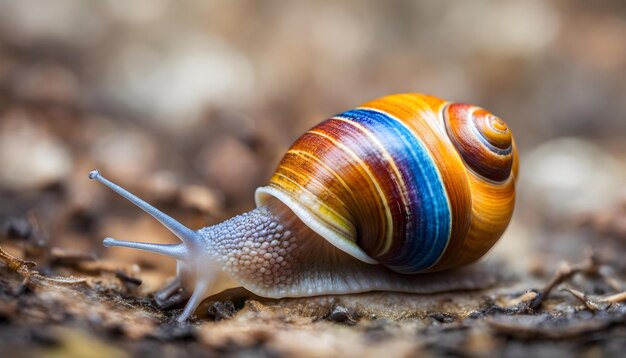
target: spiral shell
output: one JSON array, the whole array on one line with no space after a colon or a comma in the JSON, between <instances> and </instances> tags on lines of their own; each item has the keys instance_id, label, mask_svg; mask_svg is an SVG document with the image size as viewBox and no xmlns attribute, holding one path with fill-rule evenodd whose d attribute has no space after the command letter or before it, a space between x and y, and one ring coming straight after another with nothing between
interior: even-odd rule
<instances>
[{"instance_id":1,"label":"spiral shell","mask_svg":"<svg viewBox=\"0 0 626 358\"><path fill-rule=\"evenodd\" d=\"M460 266L480 258L502 234L512 215L515 194L514 189L517 166L516 148L510 131L503 121L481 108L469 105L452 103L430 96L418 94L401 94L380 98L326 120L308 131L295 142L283 158L268 185L256 190L256 203L262 206L271 196L283 202L309 227L338 248L365 262L380 263L398 272L411 273L440 270Z\"/></svg>"}]
</instances>

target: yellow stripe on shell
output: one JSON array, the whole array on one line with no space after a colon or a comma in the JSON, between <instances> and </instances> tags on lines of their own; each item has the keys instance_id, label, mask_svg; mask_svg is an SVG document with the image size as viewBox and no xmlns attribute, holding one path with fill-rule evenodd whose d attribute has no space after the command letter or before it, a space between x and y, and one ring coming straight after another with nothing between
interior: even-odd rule
<instances>
[{"instance_id":1,"label":"yellow stripe on shell","mask_svg":"<svg viewBox=\"0 0 626 358\"><path fill-rule=\"evenodd\" d=\"M329 166L318 158L310 153L302 150L291 149L286 153L291 153L299 156L306 159L307 158L312 159L325 169L332 174L335 178L343 187L350 195L356 203L357 198L352 190L338 173Z\"/></svg>"},{"instance_id":2,"label":"yellow stripe on shell","mask_svg":"<svg viewBox=\"0 0 626 358\"><path fill-rule=\"evenodd\" d=\"M407 196L409 192L405 184L401 173L394 160L381 142L365 127L358 123L339 117L334 117L333 119L342 121L353 126L358 129L367 136L371 143L373 143L380 151L385 160L391 167L398 181L397 183L401 189L402 197L402 201L406 212L410 214L411 213L410 206L410 200ZM385 244L379 254L383 255L388 253L393 243L391 239L385 241ZM389 222L390 230L393 232L392 222Z\"/></svg>"},{"instance_id":3,"label":"yellow stripe on shell","mask_svg":"<svg viewBox=\"0 0 626 358\"><path fill-rule=\"evenodd\" d=\"M354 162L359 164L358 166L365 172L370 179L376 190L376 193L381 201L386 223L392 223L392 215L384 192L377 180L375 175L369 170L365 161L358 157L358 155L345 145L324 133L313 130L307 132L313 134L323 137L331 142L339 148L340 148L354 160ZM392 226L390 225L386 225L386 234L385 241L391 241L393 237Z\"/></svg>"},{"instance_id":4,"label":"yellow stripe on shell","mask_svg":"<svg viewBox=\"0 0 626 358\"><path fill-rule=\"evenodd\" d=\"M296 193L295 198L301 203L308 204L309 209L316 209L311 211L316 216L320 217L331 218L330 222L334 223L334 230L339 232L343 235L347 237L351 236L355 229L350 220L339 214L335 211L331 209L317 198L314 194L297 182L281 173L275 173L272 179L273 182L282 179L283 184L292 195ZM296 172L286 167L282 169L292 173ZM283 182L286 181L290 183L288 186Z\"/></svg>"},{"instance_id":5,"label":"yellow stripe on shell","mask_svg":"<svg viewBox=\"0 0 626 358\"><path fill-rule=\"evenodd\" d=\"M281 173L277 173L276 175L282 177L286 180L292 182L294 186L301 188L296 192L300 192L299 197L300 201L304 203L308 202L311 203L315 203L316 209L319 210L319 216L332 217L335 218L330 222L337 223L351 223L351 219L347 218L331 208L330 206L326 205L316 197L310 193L310 191L305 188L296 181L295 181ZM351 225L347 225L343 231L345 235L354 231L354 227ZM299 177L303 176L294 170L290 168L284 167L283 170L288 171ZM312 197L316 200L311 200Z\"/></svg>"}]
</instances>

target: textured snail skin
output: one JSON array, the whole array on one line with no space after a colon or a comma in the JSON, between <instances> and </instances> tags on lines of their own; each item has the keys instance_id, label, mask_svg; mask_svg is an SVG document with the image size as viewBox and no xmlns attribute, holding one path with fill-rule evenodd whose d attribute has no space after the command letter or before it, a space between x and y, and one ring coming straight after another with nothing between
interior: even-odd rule
<instances>
[{"instance_id":1,"label":"textured snail skin","mask_svg":"<svg viewBox=\"0 0 626 358\"><path fill-rule=\"evenodd\" d=\"M510 131L502 120L481 108L469 105L452 103L430 96L418 94L399 94L374 100L322 122L301 136L288 150L267 186L256 189L257 208L219 224L193 231L94 171L90 175L152 215L182 240L180 244L162 245L105 239L104 246L121 246L164 254L178 260L177 278L157 295L169 296L180 287L193 293L179 319L183 321L194 311L203 298L227 288L241 286L258 295L272 298L335 294L382 290L422 293L474 288L476 281L468 279L471 269L431 273L465 265L478 259L488 251L503 233L512 215L518 166L516 147ZM427 275L413 275L421 272L432 272Z\"/></svg>"}]
</instances>

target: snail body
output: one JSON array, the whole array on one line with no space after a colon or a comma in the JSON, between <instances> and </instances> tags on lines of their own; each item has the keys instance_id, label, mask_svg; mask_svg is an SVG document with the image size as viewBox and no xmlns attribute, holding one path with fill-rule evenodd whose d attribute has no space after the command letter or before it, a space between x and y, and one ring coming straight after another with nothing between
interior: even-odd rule
<instances>
[{"instance_id":1,"label":"snail body","mask_svg":"<svg viewBox=\"0 0 626 358\"><path fill-rule=\"evenodd\" d=\"M514 205L517 162L516 148L510 131L502 120L481 108L465 104L452 103L430 96L418 94L400 94L380 98L326 120L305 133L290 147L267 185L256 190L257 208L219 224L196 231L191 230L100 175L97 171L90 173L90 178L99 180L155 217L183 241L179 244L161 245L104 239L105 246L125 246L164 254L178 259L178 274L172 286L192 287L194 292L178 320L186 320L203 298L229 287L241 286L260 296L275 298L385 290L422 293L465 287L449 282L449 277L435 272L463 266L475 261L488 251L503 233L511 217Z\"/></svg>"}]
</instances>

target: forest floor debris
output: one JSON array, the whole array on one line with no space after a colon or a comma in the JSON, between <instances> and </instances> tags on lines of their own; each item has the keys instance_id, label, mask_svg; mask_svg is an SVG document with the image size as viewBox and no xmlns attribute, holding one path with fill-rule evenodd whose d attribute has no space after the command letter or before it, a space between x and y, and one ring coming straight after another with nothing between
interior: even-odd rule
<instances>
[{"instance_id":1,"label":"forest floor debris","mask_svg":"<svg viewBox=\"0 0 626 358\"><path fill-rule=\"evenodd\" d=\"M78 338L92 340L108 347L103 351L116 356L150 353L159 355L160 347L182 354L206 353L236 355L254 352L261 356L297 355L302 356L332 355L371 356L384 352L390 355L427 353L468 356L491 354L503 348L506 341L512 339L526 343L521 351L556 340L567 349L613 338L625 343L626 306L622 303L626 297L624 292L589 296L571 286L571 279L579 273L587 280L607 281L607 277L598 274L602 261L590 251L582 262L575 264L561 264L554 275L542 289L524 288L524 280L475 291L429 295L417 295L377 292L354 295L271 300L235 292L204 303L189 323L179 324L174 321L181 308L157 302L154 296L136 291L142 284L141 278L120 270L86 269L80 265L100 261L89 255L56 249L52 249L58 259L49 262L55 269L76 274L62 277L38 273L35 262L19 259L0 248L0 343L23 352L79 353L83 348L75 343ZM8 340L8 330L17 327L18 339ZM613 277L612 287L623 282ZM554 292L570 292L565 297ZM554 290L565 285L561 291Z\"/></svg>"}]
</instances>

